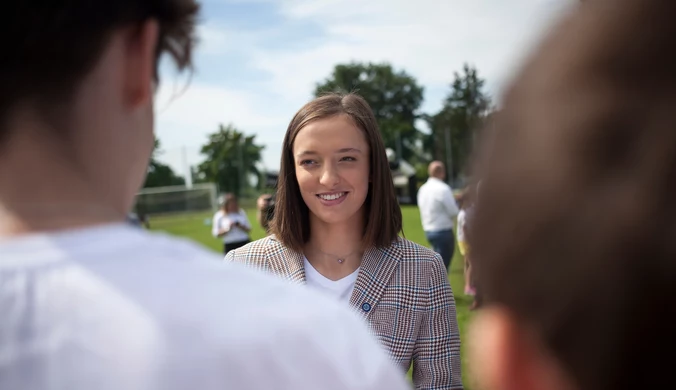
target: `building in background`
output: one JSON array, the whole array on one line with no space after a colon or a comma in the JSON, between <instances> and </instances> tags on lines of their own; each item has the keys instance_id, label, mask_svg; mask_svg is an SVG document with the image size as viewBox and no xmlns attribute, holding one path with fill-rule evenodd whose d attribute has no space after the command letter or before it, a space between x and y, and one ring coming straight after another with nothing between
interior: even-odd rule
<instances>
[{"instance_id":1,"label":"building in background","mask_svg":"<svg viewBox=\"0 0 676 390\"><path fill-rule=\"evenodd\" d=\"M418 188L415 168L405 160L397 158L396 154L393 150L388 148L386 151L391 171L396 194L400 204L408 204L415 205L417 202L417 192Z\"/></svg>"}]
</instances>

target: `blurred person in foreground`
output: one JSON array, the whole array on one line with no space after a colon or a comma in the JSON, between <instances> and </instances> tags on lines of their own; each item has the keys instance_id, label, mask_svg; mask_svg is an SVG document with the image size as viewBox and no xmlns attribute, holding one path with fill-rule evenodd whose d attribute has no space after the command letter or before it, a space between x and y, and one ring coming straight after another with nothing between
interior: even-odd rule
<instances>
[{"instance_id":1,"label":"blurred person in foreground","mask_svg":"<svg viewBox=\"0 0 676 390\"><path fill-rule=\"evenodd\" d=\"M48 389L88 390L129 389L406 389L405 379L370 334L362 321L337 303L240 266L213 261L220 257L192 243L130 227L124 220L143 181L153 146L153 96L157 83L158 57L167 52L181 69L190 67L198 5L192 0L41 1L25 0L4 3L0 35L6 38L0 70L0 276L0 388L29 390Z\"/></svg>"},{"instance_id":2,"label":"blurred person in foreground","mask_svg":"<svg viewBox=\"0 0 676 390\"><path fill-rule=\"evenodd\" d=\"M454 299L443 261L437 253L398 236L402 229L402 215L396 196L386 152L373 111L362 97L355 94L329 94L313 100L299 110L289 124L283 143L279 177L287 180L279 180L274 217L270 225L272 235L230 252L225 260L246 264L270 272L290 281L306 285L316 291L351 306L365 318L404 373L413 365L412 378L417 389L462 389L459 334Z\"/></svg>"},{"instance_id":3,"label":"blurred person in foreground","mask_svg":"<svg viewBox=\"0 0 676 390\"><path fill-rule=\"evenodd\" d=\"M432 246L434 251L440 254L447 269L450 268L455 249L455 236L453 231L454 221L459 212L452 188L444 181L446 177L446 170L444 164L439 161L434 161L429 164L428 169L429 178L420 188L417 195L417 202L420 212L422 225L426 238Z\"/></svg>"},{"instance_id":4,"label":"blurred person in foreground","mask_svg":"<svg viewBox=\"0 0 676 390\"><path fill-rule=\"evenodd\" d=\"M589 1L576 8L545 40L514 82L495 125L492 146L479 161L482 183L476 213L470 225L469 238L475 261L474 270L485 305L473 325L472 360L480 390L616 390L673 388L674 329L676 286L676 56L676 3L672 0L626 0L622 1Z\"/></svg>"}]
</instances>

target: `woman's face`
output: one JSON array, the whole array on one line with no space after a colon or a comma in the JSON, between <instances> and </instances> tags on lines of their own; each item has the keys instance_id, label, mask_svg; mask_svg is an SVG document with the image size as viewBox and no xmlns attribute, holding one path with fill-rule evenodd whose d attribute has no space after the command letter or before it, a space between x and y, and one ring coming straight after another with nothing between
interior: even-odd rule
<instances>
[{"instance_id":1,"label":"woman's face","mask_svg":"<svg viewBox=\"0 0 676 390\"><path fill-rule=\"evenodd\" d=\"M294 158L296 176L302 197L314 217L327 224L343 223L352 220L361 221L363 206L368 193L369 183L369 146L363 133L347 115L340 115L312 122L298 132L292 150Z\"/></svg>"},{"instance_id":2,"label":"woman's face","mask_svg":"<svg viewBox=\"0 0 676 390\"><path fill-rule=\"evenodd\" d=\"M225 212L229 213L238 212L239 210L239 208L237 200L233 198L229 200L226 207Z\"/></svg>"}]
</instances>

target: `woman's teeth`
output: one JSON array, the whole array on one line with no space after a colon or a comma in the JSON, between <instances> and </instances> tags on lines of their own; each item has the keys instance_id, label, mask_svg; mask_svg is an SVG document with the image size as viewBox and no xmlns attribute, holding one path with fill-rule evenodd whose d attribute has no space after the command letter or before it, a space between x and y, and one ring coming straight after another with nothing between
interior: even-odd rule
<instances>
[{"instance_id":1,"label":"woman's teeth","mask_svg":"<svg viewBox=\"0 0 676 390\"><path fill-rule=\"evenodd\" d=\"M329 201L338 199L346 194L345 192L342 193L326 195L318 195L321 199Z\"/></svg>"}]
</instances>

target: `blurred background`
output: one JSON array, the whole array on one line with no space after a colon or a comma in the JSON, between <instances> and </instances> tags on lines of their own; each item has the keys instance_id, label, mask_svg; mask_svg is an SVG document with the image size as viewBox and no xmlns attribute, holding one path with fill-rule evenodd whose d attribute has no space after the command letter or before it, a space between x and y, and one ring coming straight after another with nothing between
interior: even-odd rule
<instances>
[{"instance_id":1,"label":"blurred background","mask_svg":"<svg viewBox=\"0 0 676 390\"><path fill-rule=\"evenodd\" d=\"M204 0L195 71L191 75L177 77L168 61L161 66L162 86L157 97L157 145L146 187L216 183L218 193L234 192L241 198L252 198L269 184L266 177L278 171L282 138L290 119L303 104L322 91L335 90L357 91L367 99L375 111L387 147L415 170L419 185L426 179L426 165L432 158L444 161L450 169L454 186L461 187L476 130L500 105L499 97L514 70L552 20L575 0L374 0L367 2L352 0Z\"/></svg>"},{"instance_id":2,"label":"blurred background","mask_svg":"<svg viewBox=\"0 0 676 390\"><path fill-rule=\"evenodd\" d=\"M467 160L480 131L490 131L490 117L500 109L500 96L513 73L553 19L567 10L576 0L204 0L195 72L179 77L168 62L161 63L162 85L157 97L156 144L145 187L137 197L136 212L143 215L150 228L189 238L220 252L223 244L210 234L210 220L224 192L236 194L254 226L251 239L263 238L264 232L256 222L255 201L260 194L273 192L277 177L282 140L290 119L303 104L325 91L354 91L365 97L374 110L384 139L404 217L404 229L406 237L428 247L415 203L416 189L427 180L427 164L434 159L446 163L451 187L461 191L469 175ZM471 299L463 295L462 261L458 253L449 274L456 297L461 332L465 333Z\"/></svg>"}]
</instances>

